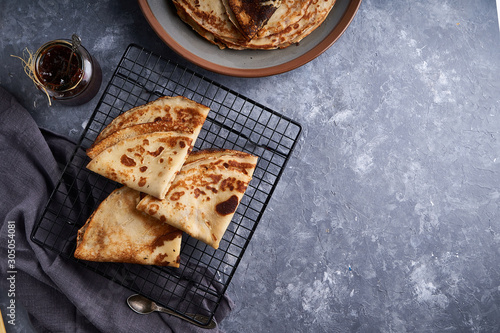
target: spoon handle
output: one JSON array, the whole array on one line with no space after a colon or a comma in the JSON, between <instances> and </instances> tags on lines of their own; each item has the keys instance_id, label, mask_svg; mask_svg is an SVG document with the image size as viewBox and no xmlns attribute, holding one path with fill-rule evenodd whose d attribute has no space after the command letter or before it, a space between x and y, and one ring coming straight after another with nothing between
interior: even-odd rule
<instances>
[{"instance_id":1,"label":"spoon handle","mask_svg":"<svg viewBox=\"0 0 500 333\"><path fill-rule=\"evenodd\" d=\"M207 322L209 318L209 317L203 315L186 313L186 316L191 317L195 320L190 319L178 314L175 312L163 307L157 305L157 310L177 317L181 319L185 320L197 326L208 329L216 328L216 324L214 320L212 319L209 324L205 325L203 325L197 322L198 321L203 322Z\"/></svg>"}]
</instances>

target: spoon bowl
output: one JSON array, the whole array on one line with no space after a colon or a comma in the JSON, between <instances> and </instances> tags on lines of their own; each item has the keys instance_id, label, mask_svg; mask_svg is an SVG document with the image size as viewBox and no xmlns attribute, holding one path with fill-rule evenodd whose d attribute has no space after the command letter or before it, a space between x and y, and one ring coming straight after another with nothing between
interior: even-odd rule
<instances>
[{"instance_id":1,"label":"spoon bowl","mask_svg":"<svg viewBox=\"0 0 500 333\"><path fill-rule=\"evenodd\" d=\"M131 296L127 299L127 302L130 308L135 312L141 314L148 314L153 312L156 310L153 304L156 305L156 303L140 295L136 294Z\"/></svg>"},{"instance_id":2,"label":"spoon bowl","mask_svg":"<svg viewBox=\"0 0 500 333\"><path fill-rule=\"evenodd\" d=\"M196 314L192 314L186 313L184 316L166 308L159 306L153 301L139 294L135 294L128 297L127 302L128 306L135 312L139 314L149 314L156 311L166 313L175 316L191 323L197 326L208 329L217 327L215 321L206 316ZM202 323L208 323L206 324L200 324ZM189 317L193 319L187 318Z\"/></svg>"}]
</instances>

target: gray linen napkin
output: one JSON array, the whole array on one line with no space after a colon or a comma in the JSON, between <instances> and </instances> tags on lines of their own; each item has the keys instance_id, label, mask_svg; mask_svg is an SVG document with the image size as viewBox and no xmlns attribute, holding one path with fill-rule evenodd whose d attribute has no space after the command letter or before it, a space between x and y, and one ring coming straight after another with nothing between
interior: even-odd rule
<instances>
[{"instance_id":1,"label":"gray linen napkin","mask_svg":"<svg viewBox=\"0 0 500 333\"><path fill-rule=\"evenodd\" d=\"M0 247L0 267L2 274L0 285L0 307L7 332L42 332L220 332L219 327L209 330L197 327L170 315L155 313L147 315L139 315L131 311L126 304L126 298L131 295L131 291L89 270L75 262L64 259L52 251L39 246L30 240L30 234L56 184L61 169L75 149L75 144L63 137L39 129L27 111L4 88L0 87ZM229 315L234 303L225 295L215 314L215 320L219 322ZM9 242L12 238L15 242L15 267L9 267L8 254ZM7 307L15 300L15 326L8 323L12 320L12 310ZM14 292L16 297L12 297L9 291Z\"/></svg>"}]
</instances>

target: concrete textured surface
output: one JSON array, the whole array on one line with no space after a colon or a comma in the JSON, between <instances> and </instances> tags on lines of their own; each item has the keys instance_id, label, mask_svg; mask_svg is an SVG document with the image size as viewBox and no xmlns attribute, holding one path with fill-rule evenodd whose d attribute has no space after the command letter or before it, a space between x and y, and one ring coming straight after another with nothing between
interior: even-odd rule
<instances>
[{"instance_id":1,"label":"concrete textured surface","mask_svg":"<svg viewBox=\"0 0 500 333\"><path fill-rule=\"evenodd\" d=\"M40 126L78 140L97 102L97 98L83 106L69 108L57 105L48 108L46 99L27 79L18 60L9 56L22 53L25 47L35 49L46 41L79 33L86 47L102 63L104 84L108 81L128 44L135 43L192 69L301 123L303 134L228 290L237 307L221 326L227 332L496 332L500 329L500 39L496 2L491 0L465 1L395 1L365 0L349 28L331 48L311 62L291 72L264 78L235 78L212 73L188 63L173 52L157 37L144 18L136 1L49 1L7 0L0 3L0 84L15 95L30 112Z\"/></svg>"}]
</instances>

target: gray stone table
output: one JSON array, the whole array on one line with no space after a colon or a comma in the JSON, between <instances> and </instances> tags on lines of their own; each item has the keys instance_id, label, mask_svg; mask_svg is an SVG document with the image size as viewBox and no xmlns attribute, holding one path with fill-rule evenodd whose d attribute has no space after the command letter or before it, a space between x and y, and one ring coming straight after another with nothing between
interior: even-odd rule
<instances>
[{"instance_id":1,"label":"gray stone table","mask_svg":"<svg viewBox=\"0 0 500 333\"><path fill-rule=\"evenodd\" d=\"M9 57L27 47L33 49L49 40L79 33L87 46L103 67L104 82L108 81L125 48L133 42L194 70L301 123L303 127L302 136L227 292L237 305L221 327L228 332L496 332L500 329L500 37L495 0L465 1L397 1L365 0L349 28L331 48L311 62L291 72L264 78L237 78L211 73L188 63L168 48L151 29L134 0L45 1L7 0L0 3L0 85L11 91L31 113L39 125L74 139L79 138L99 99L80 107L47 106L45 97L27 80L17 59Z\"/></svg>"}]
</instances>

